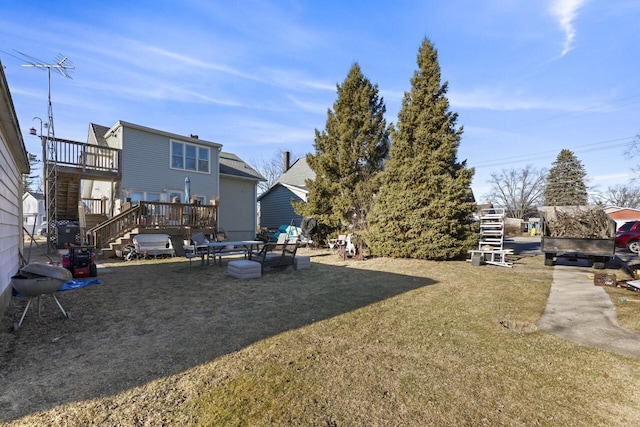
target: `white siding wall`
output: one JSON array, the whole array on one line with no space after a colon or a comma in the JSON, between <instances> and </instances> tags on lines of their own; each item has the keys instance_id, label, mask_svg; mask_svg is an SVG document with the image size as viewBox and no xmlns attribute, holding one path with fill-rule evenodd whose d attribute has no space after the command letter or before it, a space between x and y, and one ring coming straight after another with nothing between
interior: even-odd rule
<instances>
[{"instance_id":1,"label":"white siding wall","mask_svg":"<svg viewBox=\"0 0 640 427\"><path fill-rule=\"evenodd\" d=\"M0 314L4 312L11 296L11 289L10 278L15 275L19 267L19 252L23 247L21 239L22 209L21 205L22 197L20 191L21 175L14 159L8 148L8 142L0 127Z\"/></svg>"},{"instance_id":2,"label":"white siding wall","mask_svg":"<svg viewBox=\"0 0 640 427\"><path fill-rule=\"evenodd\" d=\"M23 226L31 233L38 229L44 220L43 218L46 213L43 199L39 200L30 194L26 192L23 197L23 219Z\"/></svg>"},{"instance_id":3,"label":"white siding wall","mask_svg":"<svg viewBox=\"0 0 640 427\"><path fill-rule=\"evenodd\" d=\"M256 206L257 190L256 181L243 179L238 179L227 176L220 176L220 183L219 220L219 226L226 232L228 240L252 240L256 238L257 218L257 204Z\"/></svg>"}]
</instances>

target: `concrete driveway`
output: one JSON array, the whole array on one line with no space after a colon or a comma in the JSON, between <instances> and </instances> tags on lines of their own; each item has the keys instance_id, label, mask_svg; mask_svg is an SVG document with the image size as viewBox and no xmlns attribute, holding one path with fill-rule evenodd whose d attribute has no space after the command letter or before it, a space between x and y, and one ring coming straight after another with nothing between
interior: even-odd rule
<instances>
[{"instance_id":1,"label":"concrete driveway","mask_svg":"<svg viewBox=\"0 0 640 427\"><path fill-rule=\"evenodd\" d=\"M640 357L640 334L628 330L618 325L615 307L607 293L602 287L596 286L588 276L592 271L586 261L566 262L559 260L554 267L552 284L545 311L538 325L540 329L559 337L579 344L615 352L627 356ZM516 237L505 241L505 247L513 248L516 255L541 255L539 237ZM618 251L617 258L620 263L632 261L637 256L626 251Z\"/></svg>"}]
</instances>

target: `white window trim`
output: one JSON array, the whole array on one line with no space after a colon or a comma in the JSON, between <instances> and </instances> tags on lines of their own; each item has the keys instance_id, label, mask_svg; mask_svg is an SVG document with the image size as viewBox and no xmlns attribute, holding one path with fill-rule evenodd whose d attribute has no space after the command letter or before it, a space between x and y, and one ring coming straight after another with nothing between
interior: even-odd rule
<instances>
[{"instance_id":1,"label":"white window trim","mask_svg":"<svg viewBox=\"0 0 640 427\"><path fill-rule=\"evenodd\" d=\"M183 171L195 173L211 174L212 164L212 152L211 147L207 147L202 145L188 143L183 141L176 140L170 139L169 150L169 165L170 169ZM178 168L173 166L173 144L176 143L183 145L183 168ZM186 147L189 146L196 148L196 170L187 169L184 167L186 164ZM208 171L202 171L198 170L198 166L200 158L198 157L200 149L204 149L207 150L207 156Z\"/></svg>"}]
</instances>

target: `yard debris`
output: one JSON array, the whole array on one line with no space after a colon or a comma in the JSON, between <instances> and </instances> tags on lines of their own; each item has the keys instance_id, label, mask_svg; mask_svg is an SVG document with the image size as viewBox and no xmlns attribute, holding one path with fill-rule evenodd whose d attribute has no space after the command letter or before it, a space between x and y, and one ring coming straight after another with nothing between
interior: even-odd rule
<instances>
[{"instance_id":1,"label":"yard debris","mask_svg":"<svg viewBox=\"0 0 640 427\"><path fill-rule=\"evenodd\" d=\"M586 207L580 207L570 210L555 208L553 210L554 215L549 215L547 225L550 237L565 237L584 238L607 239L615 236L615 226L612 230L611 224L611 220L601 207L590 208Z\"/></svg>"}]
</instances>

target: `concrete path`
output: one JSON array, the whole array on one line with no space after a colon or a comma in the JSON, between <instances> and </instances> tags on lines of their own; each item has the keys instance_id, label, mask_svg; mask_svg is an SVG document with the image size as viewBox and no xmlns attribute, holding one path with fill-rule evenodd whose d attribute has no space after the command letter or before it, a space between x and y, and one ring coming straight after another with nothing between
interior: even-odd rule
<instances>
[{"instance_id":1,"label":"concrete path","mask_svg":"<svg viewBox=\"0 0 640 427\"><path fill-rule=\"evenodd\" d=\"M554 267L553 279L550 293L545 311L539 323L540 329L562 338L582 345L594 347L615 352L627 356L640 357L640 334L622 328L617 321L615 308L604 288L593 285L593 280L586 277L592 271L581 264L574 263L573 265L558 265Z\"/></svg>"}]
</instances>

